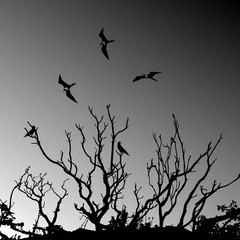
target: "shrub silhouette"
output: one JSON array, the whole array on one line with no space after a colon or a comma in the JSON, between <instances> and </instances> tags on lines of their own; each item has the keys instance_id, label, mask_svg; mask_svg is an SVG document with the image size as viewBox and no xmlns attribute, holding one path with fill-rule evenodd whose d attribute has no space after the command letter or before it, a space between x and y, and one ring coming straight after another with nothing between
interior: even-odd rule
<instances>
[{"instance_id":1,"label":"shrub silhouette","mask_svg":"<svg viewBox=\"0 0 240 240\"><path fill-rule=\"evenodd\" d=\"M229 205L223 204L225 205L217 205L217 210L222 212L223 214L210 218L208 218L203 215L199 216L197 223L197 227L196 230L199 234L213 237L217 238L232 239L238 239L240 235L240 209L235 201L232 201Z\"/></svg>"}]
</instances>

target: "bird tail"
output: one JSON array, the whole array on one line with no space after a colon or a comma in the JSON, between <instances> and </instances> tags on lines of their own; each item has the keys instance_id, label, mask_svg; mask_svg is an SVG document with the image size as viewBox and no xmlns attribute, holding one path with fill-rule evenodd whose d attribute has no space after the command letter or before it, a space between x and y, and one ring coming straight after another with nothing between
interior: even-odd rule
<instances>
[{"instance_id":1,"label":"bird tail","mask_svg":"<svg viewBox=\"0 0 240 240\"><path fill-rule=\"evenodd\" d=\"M24 129L25 129L27 133L25 134L23 138L27 137L28 133L28 131L25 127Z\"/></svg>"}]
</instances>

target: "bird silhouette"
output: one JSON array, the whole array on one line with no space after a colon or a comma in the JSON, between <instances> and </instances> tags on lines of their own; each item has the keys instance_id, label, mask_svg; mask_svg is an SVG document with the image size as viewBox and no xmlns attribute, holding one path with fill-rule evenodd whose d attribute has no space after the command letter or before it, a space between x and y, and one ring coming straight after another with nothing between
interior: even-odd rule
<instances>
[{"instance_id":1,"label":"bird silhouette","mask_svg":"<svg viewBox=\"0 0 240 240\"><path fill-rule=\"evenodd\" d=\"M71 89L64 89L65 92L67 97L76 103L78 103L74 97L73 96L70 90Z\"/></svg>"},{"instance_id":2,"label":"bird silhouette","mask_svg":"<svg viewBox=\"0 0 240 240\"><path fill-rule=\"evenodd\" d=\"M69 84L64 81L63 80L60 74L59 76L58 83L62 85L63 87L63 92L65 92L67 97L76 103L77 103L76 99L74 98L70 90L70 88L76 84L76 83Z\"/></svg>"},{"instance_id":3,"label":"bird silhouette","mask_svg":"<svg viewBox=\"0 0 240 240\"><path fill-rule=\"evenodd\" d=\"M148 78L157 82L158 80L154 78L155 75L163 72L157 72L151 71L147 74L143 74L136 76L133 80L133 82L135 82L142 79L147 78Z\"/></svg>"},{"instance_id":4,"label":"bird silhouette","mask_svg":"<svg viewBox=\"0 0 240 240\"><path fill-rule=\"evenodd\" d=\"M59 76L58 83L62 85L64 89L69 89L77 83L75 83L69 84L64 81L63 80L61 76L61 74L59 74Z\"/></svg>"},{"instance_id":5,"label":"bird silhouette","mask_svg":"<svg viewBox=\"0 0 240 240\"><path fill-rule=\"evenodd\" d=\"M107 49L107 45L112 42L115 42L115 40L108 40L104 34L104 28L102 28L99 34L100 39L101 37L101 41L100 46L101 46L101 50L105 57L109 60L108 52Z\"/></svg>"},{"instance_id":6,"label":"bird silhouette","mask_svg":"<svg viewBox=\"0 0 240 240\"><path fill-rule=\"evenodd\" d=\"M117 147L119 151L121 154L125 154L129 156L130 156L128 152L123 148L120 141L117 143Z\"/></svg>"},{"instance_id":7,"label":"bird silhouette","mask_svg":"<svg viewBox=\"0 0 240 240\"><path fill-rule=\"evenodd\" d=\"M35 126L33 125L32 125L30 130L28 131L25 127L25 129L27 132L24 137L24 138L27 137L31 137L36 131L37 130Z\"/></svg>"}]
</instances>

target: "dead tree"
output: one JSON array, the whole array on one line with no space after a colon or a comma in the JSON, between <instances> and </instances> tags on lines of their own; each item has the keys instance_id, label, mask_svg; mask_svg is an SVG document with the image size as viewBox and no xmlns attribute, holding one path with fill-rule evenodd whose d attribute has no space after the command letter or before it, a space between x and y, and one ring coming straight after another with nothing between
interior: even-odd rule
<instances>
[{"instance_id":1,"label":"dead tree","mask_svg":"<svg viewBox=\"0 0 240 240\"><path fill-rule=\"evenodd\" d=\"M86 144L86 136L83 127L79 124L75 124L76 127L81 137L80 145L90 164L91 168L87 175L80 173L77 162L73 160L72 151L72 145L71 132L65 131L68 145L68 150L67 157L61 150L59 159L52 159L45 151L40 140L37 129L34 134L29 136L34 140L33 144L36 144L45 158L50 162L61 168L67 175L74 179L77 184L79 196L83 203L81 206L75 205L76 210L87 217L95 226L97 231L98 230L108 227L101 222L103 217L113 205L117 206L117 201L123 197L122 192L125 187L126 181L129 175L125 170L126 165L123 161L123 155L116 150L115 144L117 137L127 129L129 120L128 117L123 128L116 130L115 121L115 116L112 116L110 110L110 105L107 105L107 117L108 123L104 120L104 116L99 117L94 113L92 108L89 107L89 111L95 122L95 126L96 134L93 138L95 147L90 151L88 150ZM94 198L93 182L93 178L99 176L99 172L101 177L101 181L103 184L103 190L100 196L100 201L97 203ZM104 156L103 151L107 137L106 135L107 129L110 129L110 156L108 157Z\"/></svg>"},{"instance_id":2,"label":"dead tree","mask_svg":"<svg viewBox=\"0 0 240 240\"><path fill-rule=\"evenodd\" d=\"M63 191L62 195L58 194L54 188L53 187L52 183L45 181L46 173L42 174L41 173L37 176L33 176L29 171L30 167L28 167L25 171L23 175L21 176L19 181L16 181L16 185L18 186L18 190L23 193L30 199L38 203L38 211L39 211L37 223L39 219L39 217L41 217L45 220L47 224L46 231L48 234L51 233L55 225L60 209L60 207L64 198L68 195L68 193L65 187L65 184L68 179L67 179L62 183L61 187ZM51 219L44 209L45 205L44 197L45 198L48 192L49 194L50 192L54 194L57 198L56 206L53 212L53 216ZM37 228L37 226L34 227Z\"/></svg>"},{"instance_id":3,"label":"dead tree","mask_svg":"<svg viewBox=\"0 0 240 240\"><path fill-rule=\"evenodd\" d=\"M218 185L215 179L210 190L205 189L201 184L207 177L216 159L212 160L212 156L222 138L222 134L212 147L212 142L209 143L204 153L200 154L194 161L191 156L187 157L182 139L179 130L179 125L174 114L173 116L175 133L171 138L169 144L164 144L161 135L158 138L155 133L153 136L157 149L156 147L157 161L152 160L147 165L148 182L153 192L153 196L152 198L156 203L158 208L159 226L163 227L165 218L171 213L176 206L179 196L186 188L187 182L188 184L190 174L197 171L196 167L201 162L205 161L207 166L202 176L198 180L194 186L190 191L183 205L178 225L180 227L185 227L192 223L194 225L195 221L203 209L208 198L220 189L228 186L239 179L240 175L239 175L227 184L222 185L220 182ZM186 221L189 204L199 195L199 199L195 201L195 204L192 210L191 217Z\"/></svg>"}]
</instances>

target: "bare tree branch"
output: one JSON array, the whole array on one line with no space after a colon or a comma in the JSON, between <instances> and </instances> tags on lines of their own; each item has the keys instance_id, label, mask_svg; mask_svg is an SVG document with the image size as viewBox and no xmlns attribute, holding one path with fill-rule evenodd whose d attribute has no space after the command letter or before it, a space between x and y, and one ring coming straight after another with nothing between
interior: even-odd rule
<instances>
[{"instance_id":1,"label":"bare tree branch","mask_svg":"<svg viewBox=\"0 0 240 240\"><path fill-rule=\"evenodd\" d=\"M41 174L41 172L38 176L34 176L29 172L30 168L31 167L28 167L20 178L21 179L17 182L16 180L16 186L18 186L18 190L23 193L30 199L34 201L38 204L39 215L44 218L44 219L48 225L48 232L51 233L53 227L56 222L62 201L68 194L68 193L65 187L65 184L68 179L64 180L61 186L63 193L62 195L58 194L54 188L53 187L52 183L45 181L46 173L45 174ZM52 219L50 219L50 218L47 213L46 214L44 210L45 204L44 197L46 196L48 192L52 192L58 199L54 210Z\"/></svg>"},{"instance_id":2,"label":"bare tree branch","mask_svg":"<svg viewBox=\"0 0 240 240\"><path fill-rule=\"evenodd\" d=\"M153 137L156 147L156 151L157 159L155 163L152 158L147 165L147 169L148 183L153 192L152 201L156 201L158 208L159 226L163 228L164 221L167 216L171 214L177 203L179 197L181 193L185 188L189 179L188 180L188 175L197 171L196 167L201 162L205 160L206 162L206 168L203 174L197 181L187 196L182 209L178 226L185 227L194 222L201 212L207 199L213 194L220 189L228 186L239 179L239 176L227 184L223 185L214 182L211 190L207 191L201 184L209 174L212 167L217 159L212 160L212 156L217 147L222 139L222 133L216 143L212 147L212 142L208 143L206 150L194 160L191 159L191 156L187 157L182 139L179 130L179 124L174 114L173 113L174 127L175 131L168 144L164 144L161 135L157 136L154 132ZM188 210L188 206L197 195L199 189L203 197L196 201L192 212L192 216L186 222L186 217Z\"/></svg>"},{"instance_id":3,"label":"bare tree branch","mask_svg":"<svg viewBox=\"0 0 240 240\"><path fill-rule=\"evenodd\" d=\"M107 227L101 223L101 218L106 214L110 207L117 209L117 201L122 198L122 192L125 187L126 181L129 175L125 170L126 164L123 164L122 159L122 155L118 154L116 157L114 156L115 148L115 141L117 137L127 129L129 120L127 119L124 127L118 130L116 129L115 122L115 116L112 116L110 110L110 105L107 105L107 109L108 123L104 121L104 116L99 117L94 113L93 109L89 107L89 112L95 122L94 126L97 133L93 136L94 146L94 150L90 153L87 149L86 143L87 139L83 128L80 124L75 124L75 125L81 136L80 145L91 166L90 170L85 177L83 173L79 175L79 170L76 161L73 160L71 138L71 133L66 131L65 132L68 144L68 152L67 163L65 159L65 154L61 150L60 158L57 160L52 159L45 151L39 139L38 131L36 130L34 135L29 136L36 141L32 144L36 144L45 158L50 162L60 167L65 173L73 178L78 185L78 192L81 200L83 200L83 204L79 207L76 203L74 208L87 217L96 227L96 229ZM101 172L104 189L101 194L101 200L98 204L94 201L93 190L93 177L98 176ZM102 153L105 146L107 137L107 130L110 126L111 132L111 150L109 162Z\"/></svg>"},{"instance_id":4,"label":"bare tree branch","mask_svg":"<svg viewBox=\"0 0 240 240\"><path fill-rule=\"evenodd\" d=\"M181 216L179 222L178 226L187 226L190 222L187 223L187 225L183 223L186 216L188 206L190 202L196 195L195 195L197 190L202 182L205 180L209 173L212 167L216 160L217 159L215 159L211 161L211 157L218 144L219 144L222 138L222 135L220 135L219 139L213 147L212 149L211 142L208 144L206 151L202 154L201 153L199 157L192 165L193 166L197 165L194 163L198 162L205 157L206 157L207 167L204 173L203 174L196 183L190 192L183 206L183 208Z\"/></svg>"}]
</instances>

